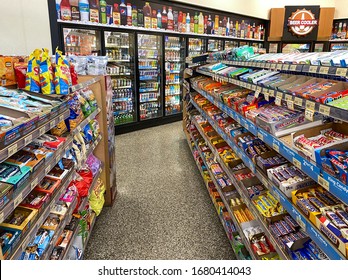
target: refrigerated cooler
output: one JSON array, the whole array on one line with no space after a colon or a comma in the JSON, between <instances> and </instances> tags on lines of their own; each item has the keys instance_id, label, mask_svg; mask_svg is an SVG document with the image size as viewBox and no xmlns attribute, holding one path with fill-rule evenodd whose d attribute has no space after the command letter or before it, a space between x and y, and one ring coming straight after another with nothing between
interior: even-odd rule
<instances>
[{"instance_id":1,"label":"refrigerated cooler","mask_svg":"<svg viewBox=\"0 0 348 280\"><path fill-rule=\"evenodd\" d=\"M165 91L165 116L170 115L177 114L182 112L182 89L183 73L185 65L186 51L185 52L186 41L184 37L165 36L165 74L166 78Z\"/></svg>"},{"instance_id":2,"label":"refrigerated cooler","mask_svg":"<svg viewBox=\"0 0 348 280\"><path fill-rule=\"evenodd\" d=\"M105 47L106 55L108 59L107 74L111 76L112 80L111 80L113 91L114 124L118 125L135 122L137 119L135 89L134 91L135 72L134 55L135 51L134 47L135 43L134 39L135 37L134 33L114 32L104 32L105 42Z\"/></svg>"},{"instance_id":3,"label":"refrigerated cooler","mask_svg":"<svg viewBox=\"0 0 348 280\"><path fill-rule=\"evenodd\" d=\"M101 40L100 31L96 30L83 29L63 28L64 46L64 51L66 55L95 55L97 56L102 54L101 47Z\"/></svg>"},{"instance_id":4,"label":"refrigerated cooler","mask_svg":"<svg viewBox=\"0 0 348 280\"><path fill-rule=\"evenodd\" d=\"M222 40L212 39L208 39L207 51L209 52L213 52L222 51L223 49L223 42Z\"/></svg>"},{"instance_id":5,"label":"refrigerated cooler","mask_svg":"<svg viewBox=\"0 0 348 280\"><path fill-rule=\"evenodd\" d=\"M191 57L196 56L202 54L206 52L206 41L205 39L197 38L188 38L188 56Z\"/></svg>"},{"instance_id":6,"label":"refrigerated cooler","mask_svg":"<svg viewBox=\"0 0 348 280\"><path fill-rule=\"evenodd\" d=\"M138 91L139 97L139 111L140 121L156 118L163 116L161 88L162 84L161 78L162 50L162 36L146 34L138 34L137 40L138 46L138 67L139 87Z\"/></svg>"}]
</instances>

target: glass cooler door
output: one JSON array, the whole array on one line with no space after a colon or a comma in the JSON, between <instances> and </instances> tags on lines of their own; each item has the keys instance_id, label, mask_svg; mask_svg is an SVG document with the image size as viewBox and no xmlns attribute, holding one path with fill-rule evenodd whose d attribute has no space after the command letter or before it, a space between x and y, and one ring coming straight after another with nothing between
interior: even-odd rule
<instances>
[{"instance_id":1,"label":"glass cooler door","mask_svg":"<svg viewBox=\"0 0 348 280\"><path fill-rule=\"evenodd\" d=\"M139 107L140 121L159 117L163 116L161 102L162 104L161 87L161 68L162 56L161 58L162 50L162 36L143 34L138 34L138 60L139 82Z\"/></svg>"},{"instance_id":2,"label":"glass cooler door","mask_svg":"<svg viewBox=\"0 0 348 280\"><path fill-rule=\"evenodd\" d=\"M231 50L238 47L238 41L235 41L225 40L224 50Z\"/></svg>"},{"instance_id":3,"label":"glass cooler door","mask_svg":"<svg viewBox=\"0 0 348 280\"><path fill-rule=\"evenodd\" d=\"M165 93L165 115L170 115L177 114L182 112L182 87L183 73L185 65L185 56L186 58L185 49L185 38L181 37L165 36L165 72L166 76Z\"/></svg>"},{"instance_id":4,"label":"glass cooler door","mask_svg":"<svg viewBox=\"0 0 348 280\"><path fill-rule=\"evenodd\" d=\"M90 55L97 55L95 56L101 55L101 44L100 39L101 41L100 31L95 30L81 29L63 28L64 44L64 51L66 55L83 55L81 56Z\"/></svg>"},{"instance_id":5,"label":"glass cooler door","mask_svg":"<svg viewBox=\"0 0 348 280\"><path fill-rule=\"evenodd\" d=\"M196 56L202 54L206 51L206 41L205 39L195 38L189 38L188 51L188 56L191 57Z\"/></svg>"},{"instance_id":6,"label":"glass cooler door","mask_svg":"<svg viewBox=\"0 0 348 280\"><path fill-rule=\"evenodd\" d=\"M223 49L223 41L221 40L212 39L208 39L208 47L207 51L209 52L213 52L222 51Z\"/></svg>"},{"instance_id":7,"label":"glass cooler door","mask_svg":"<svg viewBox=\"0 0 348 280\"><path fill-rule=\"evenodd\" d=\"M105 43L106 55L108 58L107 73L112 77L113 99L114 117L115 125L119 125L134 122L137 120L136 111L136 102L134 86L135 75L134 58L134 33L114 32L105 32Z\"/></svg>"}]
</instances>

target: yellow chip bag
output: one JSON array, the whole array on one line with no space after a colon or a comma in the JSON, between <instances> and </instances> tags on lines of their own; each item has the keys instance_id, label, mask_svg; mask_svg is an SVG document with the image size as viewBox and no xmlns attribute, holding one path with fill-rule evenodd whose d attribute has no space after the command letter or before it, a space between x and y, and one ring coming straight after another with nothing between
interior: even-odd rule
<instances>
[{"instance_id":1,"label":"yellow chip bag","mask_svg":"<svg viewBox=\"0 0 348 280\"><path fill-rule=\"evenodd\" d=\"M69 94L69 88L72 84L70 70L69 64L67 60L63 57L62 52L57 49L56 50L56 60L55 75L54 80L55 90L56 94L62 95L66 95Z\"/></svg>"},{"instance_id":2,"label":"yellow chip bag","mask_svg":"<svg viewBox=\"0 0 348 280\"><path fill-rule=\"evenodd\" d=\"M40 68L40 80L41 90L43 94L55 94L54 79L54 75L48 49L43 49L42 58L41 57Z\"/></svg>"},{"instance_id":3,"label":"yellow chip bag","mask_svg":"<svg viewBox=\"0 0 348 280\"><path fill-rule=\"evenodd\" d=\"M31 91L34 92L40 92L40 59L42 51L39 49L35 49L30 55L29 57L28 66L26 74L26 79L25 90Z\"/></svg>"}]
</instances>

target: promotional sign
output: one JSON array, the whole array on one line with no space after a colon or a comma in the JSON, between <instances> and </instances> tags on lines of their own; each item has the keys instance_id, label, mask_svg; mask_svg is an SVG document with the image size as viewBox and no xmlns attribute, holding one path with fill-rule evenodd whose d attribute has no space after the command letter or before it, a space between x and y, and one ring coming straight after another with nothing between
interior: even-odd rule
<instances>
[{"instance_id":1,"label":"promotional sign","mask_svg":"<svg viewBox=\"0 0 348 280\"><path fill-rule=\"evenodd\" d=\"M302 41L313 41L317 39L318 26L320 13L320 6L285 6L284 28L282 41L295 41L297 42Z\"/></svg>"}]
</instances>

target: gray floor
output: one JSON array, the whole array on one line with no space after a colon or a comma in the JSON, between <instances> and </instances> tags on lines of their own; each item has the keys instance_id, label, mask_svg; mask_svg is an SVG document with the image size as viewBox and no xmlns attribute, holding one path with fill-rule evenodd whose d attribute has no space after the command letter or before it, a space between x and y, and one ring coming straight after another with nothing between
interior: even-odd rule
<instances>
[{"instance_id":1,"label":"gray floor","mask_svg":"<svg viewBox=\"0 0 348 280\"><path fill-rule=\"evenodd\" d=\"M193 159L182 129L182 122L175 123L118 136L116 142L118 196L113 208L105 208L97 220L85 254L85 259L231 259L235 258L224 231Z\"/></svg>"}]
</instances>

